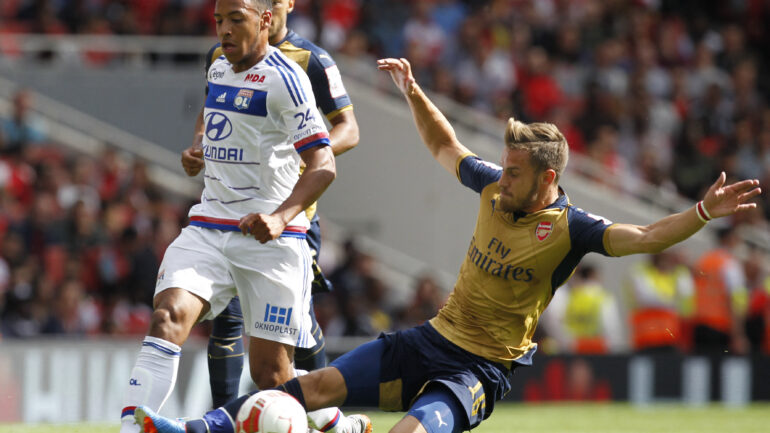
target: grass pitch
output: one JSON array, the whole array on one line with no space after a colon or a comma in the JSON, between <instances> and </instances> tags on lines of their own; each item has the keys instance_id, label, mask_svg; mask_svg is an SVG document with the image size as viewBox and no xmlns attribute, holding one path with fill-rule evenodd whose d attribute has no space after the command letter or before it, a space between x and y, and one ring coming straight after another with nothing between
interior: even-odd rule
<instances>
[{"instance_id":1,"label":"grass pitch","mask_svg":"<svg viewBox=\"0 0 770 433\"><path fill-rule=\"evenodd\" d=\"M478 433L540 432L545 433L754 433L765 433L770 431L770 404L758 404L738 409L732 409L717 405L698 408L691 408L678 405L658 405L645 408L637 408L624 404L522 404L504 403L497 406L492 416L472 432ZM0 424L0 433L87 433L118 432L118 424L82 424L59 425L41 424L33 425L11 424ZM366 412L373 420L375 433L386 433L404 414L396 413Z\"/></svg>"}]
</instances>

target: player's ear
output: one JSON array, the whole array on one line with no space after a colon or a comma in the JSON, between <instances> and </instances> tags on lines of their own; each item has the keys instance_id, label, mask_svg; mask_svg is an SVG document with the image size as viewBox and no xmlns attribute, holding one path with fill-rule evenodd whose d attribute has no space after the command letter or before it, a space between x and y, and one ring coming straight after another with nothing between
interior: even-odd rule
<instances>
[{"instance_id":1,"label":"player's ear","mask_svg":"<svg viewBox=\"0 0 770 433\"><path fill-rule=\"evenodd\" d=\"M272 12L268 10L267 10L262 13L262 14L260 18L260 30L262 30L269 29L272 19Z\"/></svg>"},{"instance_id":2,"label":"player's ear","mask_svg":"<svg viewBox=\"0 0 770 433\"><path fill-rule=\"evenodd\" d=\"M550 185L556 182L556 174L555 170L551 169L545 169L542 174L541 181L546 185Z\"/></svg>"},{"instance_id":3,"label":"player's ear","mask_svg":"<svg viewBox=\"0 0 770 433\"><path fill-rule=\"evenodd\" d=\"M287 5L287 13L291 13L293 11L295 4L295 0L288 0Z\"/></svg>"}]
</instances>

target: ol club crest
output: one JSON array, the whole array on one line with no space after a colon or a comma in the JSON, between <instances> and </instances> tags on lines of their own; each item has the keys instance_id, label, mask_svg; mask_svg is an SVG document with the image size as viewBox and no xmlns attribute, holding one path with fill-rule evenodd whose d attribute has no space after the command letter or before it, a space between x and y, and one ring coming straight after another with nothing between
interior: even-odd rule
<instances>
[{"instance_id":1,"label":"ol club crest","mask_svg":"<svg viewBox=\"0 0 770 433\"><path fill-rule=\"evenodd\" d=\"M248 108L252 99L254 92L253 90L245 89L240 89L234 101L234 106L239 110L243 110Z\"/></svg>"}]
</instances>

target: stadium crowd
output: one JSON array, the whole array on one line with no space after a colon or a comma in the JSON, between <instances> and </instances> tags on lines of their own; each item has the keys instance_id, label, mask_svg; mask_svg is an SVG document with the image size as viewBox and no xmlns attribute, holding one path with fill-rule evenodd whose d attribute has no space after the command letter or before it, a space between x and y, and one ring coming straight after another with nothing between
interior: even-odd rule
<instances>
[{"instance_id":1,"label":"stadium crowd","mask_svg":"<svg viewBox=\"0 0 770 433\"><path fill-rule=\"evenodd\" d=\"M553 122L566 134L572 151L591 157L602 168L585 174L604 182L606 171L624 178L622 189L632 191L645 182L696 200L722 169L736 178L759 178L763 185L770 184L770 34L764 23L770 21L770 4L764 1L548 0L424 0L298 0L288 25L333 52L364 58L405 57L411 61L415 75L427 88L497 117ZM0 122L0 335L9 338L53 334L145 333L158 259L184 223L187 204L148 183L142 161L128 162L108 147L98 161L60 149L34 120L24 116L30 102L22 90L14 101L16 114ZM212 0L5 0L0 3L0 34L213 35ZM327 335L375 335L379 331L411 326L433 315L446 293L429 277L419 278L412 306L390 306L386 302L388 287L376 272L376 261L349 242L344 256L329 273L336 291L315 301L318 318ZM760 251L748 251L729 269L741 284L729 289L733 315L748 325L737 334L735 329L722 330L743 340L732 348L746 352L750 346L770 351L770 282L767 257ZM731 227L751 226L770 231L770 195L763 193L757 210L730 222ZM686 294L678 297L675 309L687 320L697 316L698 301ZM673 345L680 350L692 350L695 331L693 326L677 335L691 335ZM85 60L98 67L119 61L118 57L94 54ZM704 273L700 263L680 263L690 279ZM0 45L0 60L21 55L11 44ZM199 62L200 58L179 57L178 61ZM573 345L562 345L561 351L579 350ZM600 299L582 294L582 299Z\"/></svg>"}]
</instances>

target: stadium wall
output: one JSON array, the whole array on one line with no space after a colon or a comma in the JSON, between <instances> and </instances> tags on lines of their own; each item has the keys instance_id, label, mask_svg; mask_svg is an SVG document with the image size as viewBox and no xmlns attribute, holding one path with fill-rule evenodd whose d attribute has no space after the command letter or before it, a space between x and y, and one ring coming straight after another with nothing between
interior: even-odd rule
<instances>
[{"instance_id":1,"label":"stadium wall","mask_svg":"<svg viewBox=\"0 0 770 433\"><path fill-rule=\"evenodd\" d=\"M770 400L770 357L713 357L651 356L551 357L538 355L533 366L517 369L513 377L513 389L506 400L535 402L558 401L628 401L639 406L657 403L673 403L700 406L716 402L731 407L743 406L752 402ZM0 343L0 422L22 422L26 423L115 422L121 409L122 398L138 346L136 341L81 340L60 340ZM205 342L191 339L184 347L176 387L161 412L172 416L185 416L204 413L211 405L209 390ZM242 391L249 390L249 379L243 376ZM331 356L339 355L341 350L332 350Z\"/></svg>"}]
</instances>

